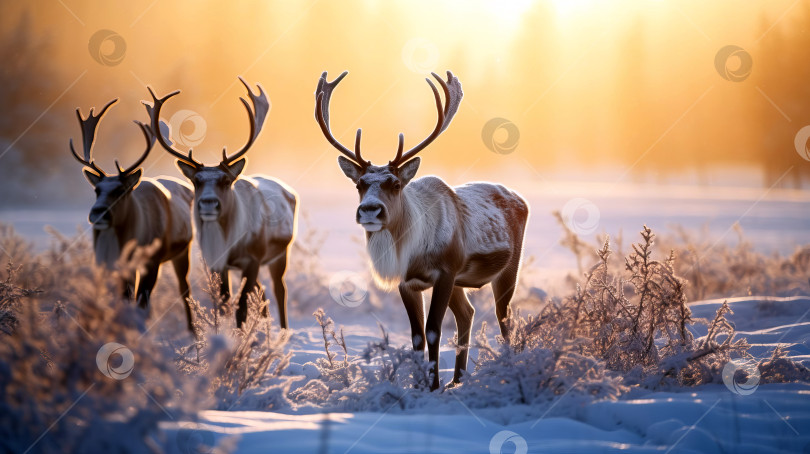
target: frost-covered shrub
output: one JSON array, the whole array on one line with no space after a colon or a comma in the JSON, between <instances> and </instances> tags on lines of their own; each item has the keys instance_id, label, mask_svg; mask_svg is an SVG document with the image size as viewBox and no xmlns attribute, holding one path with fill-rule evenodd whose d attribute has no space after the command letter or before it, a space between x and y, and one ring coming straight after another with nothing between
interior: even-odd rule
<instances>
[{"instance_id":1,"label":"frost-covered shrub","mask_svg":"<svg viewBox=\"0 0 810 454\"><path fill-rule=\"evenodd\" d=\"M172 352L158 337L155 330L146 330L142 309L120 299L117 291L106 284L112 280L108 272L89 265L68 267L56 263L60 289L46 288L34 297L31 290L19 290L11 280L6 283L16 289L13 297L30 295L11 307L18 321L0 341L0 452L23 452L30 448L32 452L159 452L162 441L156 426L160 421L192 416L205 402L205 381L198 378L189 378L178 372L172 360ZM61 300L49 302L47 311L39 301L39 296L59 293ZM46 265L60 255L51 251L50 256L40 260ZM132 269L138 263L129 263L121 269Z\"/></svg>"},{"instance_id":2,"label":"frost-covered shrub","mask_svg":"<svg viewBox=\"0 0 810 454\"><path fill-rule=\"evenodd\" d=\"M208 276L205 291L214 303L212 308L206 308L198 300L191 298L190 303L194 317L195 341L191 344L175 348L178 368L191 375L206 377L210 383L209 391L216 401L215 408L223 410L244 409L278 410L289 406L288 394L292 378L282 376L282 372L289 364L290 353L284 351L291 332L279 328L274 334L272 317L267 310L268 301L262 297L264 291L258 290L249 294L247 319L241 328L236 328L232 314L241 290L233 294L230 301L222 303L219 292L220 278L215 272ZM261 315L264 310L268 313L266 317Z\"/></svg>"},{"instance_id":3,"label":"frost-covered shrub","mask_svg":"<svg viewBox=\"0 0 810 454\"><path fill-rule=\"evenodd\" d=\"M300 403L314 403L332 409L342 411L385 411L395 406L403 409L416 407L429 395L430 375L430 363L424 360L424 352L414 352L411 347L391 345L387 332L381 327L382 338L378 341L370 342L360 356L350 359L341 328L339 336L335 331L332 319L326 316L322 308L313 313L322 329L324 342L325 358L319 358L316 364L319 376L312 379L292 393L293 399ZM339 355L334 349L342 349L342 360L338 360Z\"/></svg>"},{"instance_id":4,"label":"frost-covered shrub","mask_svg":"<svg viewBox=\"0 0 810 454\"><path fill-rule=\"evenodd\" d=\"M757 295L784 296L810 295L810 286L807 281L810 277L810 245L798 245L793 253L787 256L776 253L768 255L756 252L753 245L745 236L740 224L735 224L734 229L739 237L735 246L713 240L709 234L694 235L678 227L676 237L665 240L680 259L676 266L676 272L690 282L689 297L694 300L727 297Z\"/></svg>"},{"instance_id":5,"label":"frost-covered shrub","mask_svg":"<svg viewBox=\"0 0 810 454\"><path fill-rule=\"evenodd\" d=\"M486 323L482 324L481 331L476 335L474 344L479 352L474 371L462 380L463 385L455 394L466 401L469 406L478 408L497 407L515 404L544 405L560 398L575 399L615 399L624 391L620 378L606 369L604 362L578 352L582 350L581 339L572 340L561 337L553 340L548 337L549 331L541 316L521 317L518 311L514 311L509 316L510 338L509 344L502 342L495 346L489 342Z\"/></svg>"},{"instance_id":6,"label":"frost-covered shrub","mask_svg":"<svg viewBox=\"0 0 810 454\"><path fill-rule=\"evenodd\" d=\"M810 382L810 369L799 363L788 358L786 352L782 346L778 346L774 351L771 358L765 361L759 363L760 383L772 383L795 382L799 381Z\"/></svg>"}]
</instances>

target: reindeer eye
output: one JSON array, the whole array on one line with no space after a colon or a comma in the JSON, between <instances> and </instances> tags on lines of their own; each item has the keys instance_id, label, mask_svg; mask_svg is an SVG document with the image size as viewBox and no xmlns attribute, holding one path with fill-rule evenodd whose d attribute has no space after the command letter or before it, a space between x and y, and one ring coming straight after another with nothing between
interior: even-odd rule
<instances>
[{"instance_id":1,"label":"reindeer eye","mask_svg":"<svg viewBox=\"0 0 810 454\"><path fill-rule=\"evenodd\" d=\"M389 190L398 191L401 187L400 183L398 179L392 179L386 179L382 185L384 189Z\"/></svg>"},{"instance_id":2,"label":"reindeer eye","mask_svg":"<svg viewBox=\"0 0 810 454\"><path fill-rule=\"evenodd\" d=\"M362 180L357 183L356 188L361 191L365 190L368 188L368 184Z\"/></svg>"},{"instance_id":3,"label":"reindeer eye","mask_svg":"<svg viewBox=\"0 0 810 454\"><path fill-rule=\"evenodd\" d=\"M101 192L100 188L96 187L95 186L94 191L96 195L96 196L100 195Z\"/></svg>"}]
</instances>

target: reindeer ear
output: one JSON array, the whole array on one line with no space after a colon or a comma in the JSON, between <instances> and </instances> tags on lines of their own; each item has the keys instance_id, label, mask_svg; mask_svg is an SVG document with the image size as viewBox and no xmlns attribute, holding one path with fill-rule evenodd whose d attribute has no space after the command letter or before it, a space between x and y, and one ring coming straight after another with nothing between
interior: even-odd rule
<instances>
[{"instance_id":1,"label":"reindeer ear","mask_svg":"<svg viewBox=\"0 0 810 454\"><path fill-rule=\"evenodd\" d=\"M416 174L420 165L421 161L421 157L417 157L401 165L397 170L401 181L403 186L408 184L413 178Z\"/></svg>"},{"instance_id":2,"label":"reindeer ear","mask_svg":"<svg viewBox=\"0 0 810 454\"><path fill-rule=\"evenodd\" d=\"M244 169L246 162L246 157L239 160L229 165L228 164L228 169L234 177L238 177Z\"/></svg>"},{"instance_id":3,"label":"reindeer ear","mask_svg":"<svg viewBox=\"0 0 810 454\"><path fill-rule=\"evenodd\" d=\"M346 176L356 183L363 174L362 168L350 160L342 156L338 156L338 163L341 169Z\"/></svg>"},{"instance_id":4,"label":"reindeer ear","mask_svg":"<svg viewBox=\"0 0 810 454\"><path fill-rule=\"evenodd\" d=\"M126 188L131 190L136 188L139 184L143 173L143 168L139 168L134 171L128 174L123 177L125 186Z\"/></svg>"},{"instance_id":5,"label":"reindeer ear","mask_svg":"<svg viewBox=\"0 0 810 454\"><path fill-rule=\"evenodd\" d=\"M90 183L91 185L95 187L103 178L103 177L90 170L84 168L83 172L86 178Z\"/></svg>"},{"instance_id":6,"label":"reindeer ear","mask_svg":"<svg viewBox=\"0 0 810 454\"><path fill-rule=\"evenodd\" d=\"M188 164L179 160L175 162L177 166L184 176L190 180L193 180L194 175L195 175L197 170L195 167Z\"/></svg>"}]
</instances>

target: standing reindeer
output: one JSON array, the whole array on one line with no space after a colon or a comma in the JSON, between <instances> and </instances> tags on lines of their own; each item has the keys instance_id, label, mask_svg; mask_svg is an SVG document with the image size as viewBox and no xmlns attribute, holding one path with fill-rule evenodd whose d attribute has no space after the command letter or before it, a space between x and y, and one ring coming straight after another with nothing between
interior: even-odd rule
<instances>
[{"instance_id":1,"label":"standing reindeer","mask_svg":"<svg viewBox=\"0 0 810 454\"><path fill-rule=\"evenodd\" d=\"M244 98L240 98L247 111L250 123L250 137L241 150L228 157L224 148L221 162L215 166L206 166L193 159L191 149L187 154L176 150L160 133L157 139L163 148L177 159L177 164L182 173L194 184L193 217L203 258L210 270L221 275L220 291L223 303L230 299L229 268L240 269L245 280L236 312L237 327L241 327L247 316L247 300L249 293L259 289L257 278L260 266L267 264L271 275L281 327L288 328L286 308L287 292L284 278L288 261L288 254L295 235L297 219L297 193L279 180L263 176L240 176L246 164L246 159L242 157L254 143L260 132L270 107L261 86L256 96L244 80L239 77L249 94L253 109ZM147 105L153 129L159 124L160 111L165 101L181 92L177 90L160 99L148 88L153 100L153 106ZM267 314L265 306L263 316Z\"/></svg>"},{"instance_id":2,"label":"standing reindeer","mask_svg":"<svg viewBox=\"0 0 810 454\"><path fill-rule=\"evenodd\" d=\"M509 340L505 318L515 287L520 264L524 234L529 212L528 204L516 193L500 185L488 183L472 183L453 188L437 177L429 176L412 181L420 164L420 158L414 156L431 143L447 128L456 112L463 95L459 80L448 71L447 83L434 73L445 94L444 106L436 86L428 79L438 109L438 120L434 130L426 139L403 154L404 135L400 134L396 157L386 165L378 166L362 158L360 149L361 129L357 130L354 153L339 143L330 131L329 104L333 90L349 72L345 72L332 82L327 82L327 72L323 73L317 86L315 116L326 139L345 156L338 156L339 168L356 184L360 199L355 219L366 231L367 245L375 281L385 289L398 288L411 324L413 349L423 351L427 342L433 374L432 390L439 387L438 366L442 321L448 306L455 317L458 334L458 343L453 382L457 384L466 367L474 310L463 288L479 288L491 281L496 303L496 312L502 336ZM426 322L421 292L432 287L433 291Z\"/></svg>"},{"instance_id":3,"label":"standing reindeer","mask_svg":"<svg viewBox=\"0 0 810 454\"><path fill-rule=\"evenodd\" d=\"M124 294L129 300L135 292L138 305L147 310L151 293L155 285L161 263L171 260L177 276L181 298L189 297L189 248L192 237L192 228L190 220L190 207L193 194L190 186L178 180L169 178L153 179L142 177L143 170L139 167L153 148L155 137L150 127L138 122L146 140L146 150L135 163L126 169L122 169L116 160L117 175L108 175L93 161L92 152L97 125L104 114L118 99L114 99L103 108L98 115L93 115L93 108L86 119L82 118L81 111L76 109L82 131L83 147L83 159L78 155L70 139L70 148L75 159L85 166L84 175L95 189L96 200L89 214L89 221L93 227L93 241L96 263L112 269L127 245L147 246L158 240L157 249L145 265L142 272L138 272L136 293L134 279L126 278L124 284ZM193 331L191 310L186 299L186 311L188 328Z\"/></svg>"}]
</instances>

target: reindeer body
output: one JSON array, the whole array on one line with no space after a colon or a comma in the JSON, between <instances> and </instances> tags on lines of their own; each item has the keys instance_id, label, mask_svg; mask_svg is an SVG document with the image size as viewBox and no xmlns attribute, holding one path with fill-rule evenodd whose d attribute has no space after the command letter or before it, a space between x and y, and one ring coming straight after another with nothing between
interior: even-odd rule
<instances>
[{"instance_id":1,"label":"reindeer body","mask_svg":"<svg viewBox=\"0 0 810 454\"><path fill-rule=\"evenodd\" d=\"M384 229L367 233L367 247L375 280L382 287L388 289L398 288L410 322L414 349L423 351L429 346L429 359L437 365L442 322L446 309L450 309L456 320L459 345L465 347L457 351L453 382L459 382L467 364L469 343L475 311L465 292L464 288L479 288L491 282L495 299L495 308L501 334L508 339L508 332L505 320L516 285L522 254L523 241L529 213L529 206L520 195L500 185L482 182L471 183L453 188L437 177L428 176L412 181L403 188L400 199L402 205L401 216ZM426 320L422 291L434 288ZM438 368L434 368L434 388L438 387Z\"/></svg>"},{"instance_id":2,"label":"reindeer body","mask_svg":"<svg viewBox=\"0 0 810 454\"><path fill-rule=\"evenodd\" d=\"M124 297L131 299L134 292L139 306L146 310L159 273L161 263L171 260L177 276L180 293L183 299L189 296L189 248L192 237L190 210L193 193L190 186L178 180L168 177L156 180L142 177L143 171L139 167L149 154L155 142L155 137L151 127L138 122L146 140L146 149L135 163L126 169L121 168L116 160L117 174L108 174L96 165L92 157L92 151L97 125L109 107L115 103L117 98L108 104L95 116L92 108L87 118L83 118L78 108L77 114L82 131L83 143L83 158L75 151L71 138L70 145L71 154L85 167L83 173L95 190L96 200L87 218L93 227L93 238L94 252L97 264L113 269L129 245L148 246L156 243L156 249L136 276L124 278L123 287ZM193 331L191 310L186 299L186 316L189 330Z\"/></svg>"},{"instance_id":3,"label":"reindeer body","mask_svg":"<svg viewBox=\"0 0 810 454\"><path fill-rule=\"evenodd\" d=\"M396 157L386 165L373 165L361 156L361 129L357 131L354 152L342 144L332 135L329 123L329 104L334 88L347 75L346 71L330 83L323 72L317 87L315 116L325 137L343 156L338 156L338 163L343 173L356 184L360 199L355 219L366 230L367 246L375 279L384 289L398 288L410 322L414 350L424 351L427 343L433 374L432 390L439 387L438 366L442 321L448 308L452 311L457 325L458 345L453 382L458 383L466 367L474 310L465 293L465 288L480 288L488 283L492 284L498 321L502 336L507 340L509 335L505 319L516 284L521 260L523 240L529 213L528 205L519 195L500 185L478 182L452 188L439 178L431 176L413 180L422 161L416 155L440 135L447 127L456 113L463 95L459 80L448 71L446 81L433 72L446 97L443 104L438 90L431 80L426 79L433 92L438 114L437 123L432 133L418 145L404 153L404 135L400 134ZM433 288L427 319L421 291Z\"/></svg>"},{"instance_id":4,"label":"reindeer body","mask_svg":"<svg viewBox=\"0 0 810 454\"><path fill-rule=\"evenodd\" d=\"M394 228L377 232L367 232L367 245L376 282L382 287L392 289L403 282L413 289L423 290L434 286L441 271L432 264L442 263L443 268L456 270L454 285L467 288L479 288L490 282L502 272L506 266L520 261L523 237L528 215L528 205L519 195L500 185L482 182L467 184L453 188L437 177L427 176L410 182L402 191L403 218Z\"/></svg>"},{"instance_id":5,"label":"reindeer body","mask_svg":"<svg viewBox=\"0 0 810 454\"><path fill-rule=\"evenodd\" d=\"M294 190L279 180L263 176L242 176L233 183L233 201L216 221L203 221L196 211L193 216L198 240L203 258L210 269L220 274L222 281L222 295L230 296L230 282L227 270L238 269L246 280L245 290L253 289L256 285L259 267L265 265L269 268L282 327L287 328L286 301L286 286L283 280L287 263L287 256L295 236L297 215L298 197ZM246 315L247 306L240 301L238 319L242 312Z\"/></svg>"},{"instance_id":6,"label":"reindeer body","mask_svg":"<svg viewBox=\"0 0 810 454\"><path fill-rule=\"evenodd\" d=\"M237 327L242 327L246 320L248 311L248 294L260 290L258 275L260 266L267 265L271 275L281 328L288 328L286 308L287 292L284 280L290 247L295 236L298 198L293 190L278 180L262 176L245 177L240 176L246 164L245 154L255 142L260 132L269 109L269 103L260 85L256 95L245 81L239 77L249 94L250 104L244 98L240 98L247 112L250 125L250 136L242 149L229 156L224 148L221 162L215 166L207 166L193 158L191 149L186 154L175 149L169 139L160 133L156 139L166 151L176 157L178 168L194 185L193 215L198 239L204 260L211 271L218 273L221 277L220 297L224 303L230 299L229 269L240 269L244 283L236 312ZM150 88L153 104L147 106L153 130L158 128L161 108L166 101L180 92L176 91L159 99ZM263 315L268 315L264 307Z\"/></svg>"},{"instance_id":7,"label":"reindeer body","mask_svg":"<svg viewBox=\"0 0 810 454\"><path fill-rule=\"evenodd\" d=\"M138 246L147 246L159 239L159 247L146 264L144 272L139 277L137 290L134 279L125 281L125 291L130 297L135 289L138 305L146 309L159 272L160 264L171 260L176 272L181 295L188 296L189 246L192 236L192 229L190 212L193 192L189 185L179 180L169 177L158 179L142 178L140 184L127 195L119 200L110 210L114 212L112 225L102 230L94 229L94 250L97 262L111 268L118 259L125 245L132 241ZM187 311L189 326L191 321L190 315Z\"/></svg>"}]
</instances>

